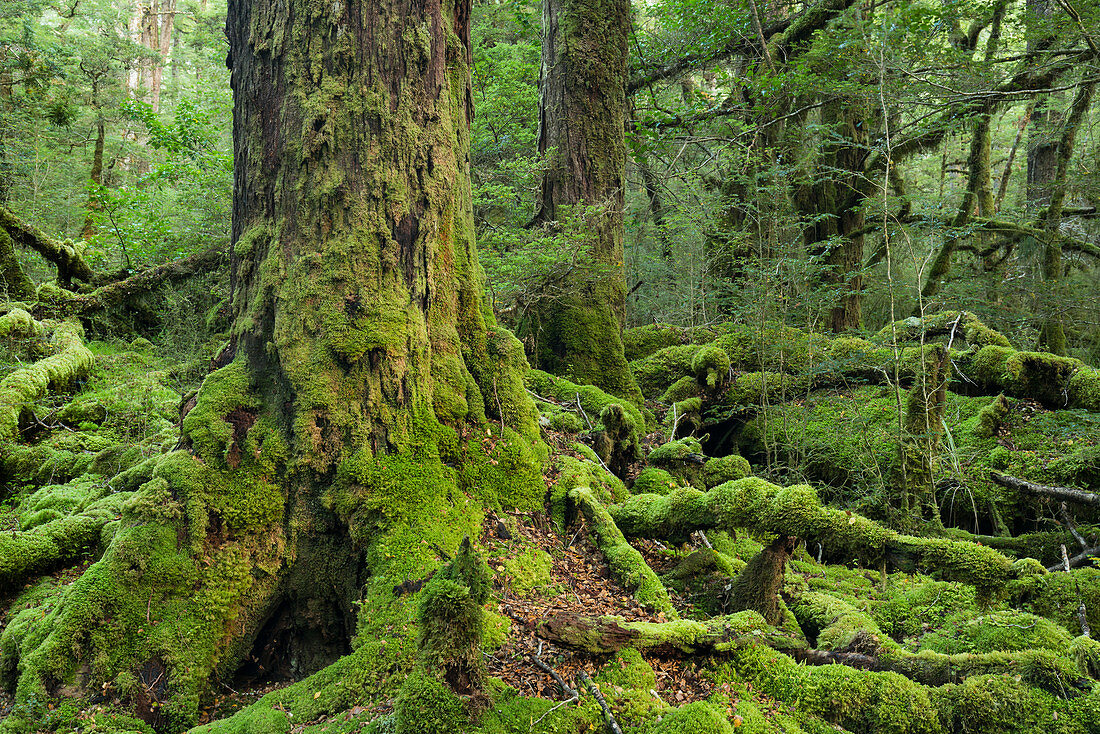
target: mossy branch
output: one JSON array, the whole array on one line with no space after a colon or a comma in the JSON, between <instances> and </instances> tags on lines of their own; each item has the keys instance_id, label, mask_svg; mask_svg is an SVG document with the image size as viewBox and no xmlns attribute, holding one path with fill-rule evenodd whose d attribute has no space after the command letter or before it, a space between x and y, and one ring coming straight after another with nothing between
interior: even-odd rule
<instances>
[{"instance_id":1,"label":"mossy branch","mask_svg":"<svg viewBox=\"0 0 1100 734\"><path fill-rule=\"evenodd\" d=\"M991 471L990 478L993 482L1001 486L1034 495L1041 495L1072 502L1096 506L1100 506L1100 494L1072 488L1041 485L1014 477L1002 474L996 471Z\"/></svg>"},{"instance_id":2,"label":"mossy branch","mask_svg":"<svg viewBox=\"0 0 1100 734\"><path fill-rule=\"evenodd\" d=\"M822 543L827 557L849 561L856 558L862 563L875 566L881 564L905 571L920 569L935 573L944 579L960 581L974 585L982 595L994 595L1013 577L1012 562L1000 553L980 545L943 538L924 538L898 533L862 516L822 505L812 487L801 485L783 488L754 476L720 485L705 493L692 489L678 489L668 495L638 495L609 510L618 527L628 536L679 538L697 530L745 528L754 531L798 537L810 543Z\"/></svg>"},{"instance_id":3,"label":"mossy branch","mask_svg":"<svg viewBox=\"0 0 1100 734\"><path fill-rule=\"evenodd\" d=\"M14 242L22 246L32 249L58 268L58 280L64 285L70 284L73 278L90 283L94 278L94 272L81 255L73 246L49 236L34 226L18 217L5 207L0 207L0 228L5 229Z\"/></svg>"},{"instance_id":4,"label":"mossy branch","mask_svg":"<svg viewBox=\"0 0 1100 734\"><path fill-rule=\"evenodd\" d=\"M225 260L225 252L220 249L211 249L185 258L145 270L122 280L106 284L87 294L74 296L57 302L56 307L63 315L80 315L117 306L136 296L147 293L166 282L176 282L209 272L221 266Z\"/></svg>"},{"instance_id":5,"label":"mossy branch","mask_svg":"<svg viewBox=\"0 0 1100 734\"><path fill-rule=\"evenodd\" d=\"M599 547L607 559L612 573L623 585L634 593L636 599L644 606L655 611L662 612L671 618L676 618L677 614L663 584L638 551L629 544L604 506L600 503L592 489L585 487L577 487L570 492L569 497L580 509L595 532Z\"/></svg>"},{"instance_id":6,"label":"mossy branch","mask_svg":"<svg viewBox=\"0 0 1100 734\"><path fill-rule=\"evenodd\" d=\"M54 330L53 341L59 349L58 353L12 373L0 381L0 439L11 440L18 432L20 417L29 405L52 389L63 389L88 372L94 364L94 356L83 344L83 328L77 322L63 322Z\"/></svg>"}]
</instances>

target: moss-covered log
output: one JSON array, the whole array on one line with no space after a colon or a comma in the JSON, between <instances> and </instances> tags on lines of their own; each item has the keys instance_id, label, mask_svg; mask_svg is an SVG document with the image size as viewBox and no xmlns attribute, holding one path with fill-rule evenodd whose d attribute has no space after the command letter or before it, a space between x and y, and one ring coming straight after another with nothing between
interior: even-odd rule
<instances>
[{"instance_id":1,"label":"moss-covered log","mask_svg":"<svg viewBox=\"0 0 1100 734\"><path fill-rule=\"evenodd\" d=\"M769 626L758 612L747 610L730 615L712 618L703 621L681 620L666 622L648 622L626 621L618 617L590 617L564 613L555 614L539 623L535 631L539 637L575 649L595 654L611 653L629 647L641 650L656 649L695 654L729 650L753 640L785 650L805 647L805 641Z\"/></svg>"},{"instance_id":2,"label":"moss-covered log","mask_svg":"<svg viewBox=\"0 0 1100 734\"><path fill-rule=\"evenodd\" d=\"M664 585L648 565L640 553L627 542L605 507L600 503L592 489L585 487L577 487L570 492L569 497L580 509L596 534L598 545L608 562L612 573L623 586L630 590L642 605L652 610L665 613L670 619L677 616Z\"/></svg>"},{"instance_id":3,"label":"moss-covered log","mask_svg":"<svg viewBox=\"0 0 1100 734\"><path fill-rule=\"evenodd\" d=\"M33 250L57 267L58 282L68 288L73 279L91 283L96 275L72 243L59 241L17 216L5 207L0 206L0 228L4 229L16 244Z\"/></svg>"},{"instance_id":4,"label":"moss-covered log","mask_svg":"<svg viewBox=\"0 0 1100 734\"><path fill-rule=\"evenodd\" d=\"M0 440L11 440L17 435L21 418L32 403L50 390L65 389L87 373L94 364L94 356L83 344L83 328L77 322L62 322L55 327L51 339L58 353L11 373L0 382Z\"/></svg>"},{"instance_id":5,"label":"moss-covered log","mask_svg":"<svg viewBox=\"0 0 1100 734\"><path fill-rule=\"evenodd\" d=\"M627 537L686 538L691 532L713 528L730 530L741 528L802 538L810 544L821 543L825 557L849 562L853 560L874 567L881 565L902 570L923 570L945 579L962 581L973 585L984 595L997 595L1014 575L1012 561L996 551L977 544L943 538L921 538L896 532L857 514L824 506L812 488L802 485L783 488L758 478L751 477L719 485L706 493L691 489L677 489L667 495L638 495L609 510L617 525Z\"/></svg>"}]
</instances>

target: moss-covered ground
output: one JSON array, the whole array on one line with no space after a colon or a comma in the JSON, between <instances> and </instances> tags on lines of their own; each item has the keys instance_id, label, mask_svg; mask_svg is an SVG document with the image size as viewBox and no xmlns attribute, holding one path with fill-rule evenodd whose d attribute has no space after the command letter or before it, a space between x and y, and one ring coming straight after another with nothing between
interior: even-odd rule
<instances>
[{"instance_id":1,"label":"moss-covered ground","mask_svg":"<svg viewBox=\"0 0 1100 734\"><path fill-rule=\"evenodd\" d=\"M190 448L181 442L180 407L188 388L149 341L99 342L14 314L9 325L3 375L83 347L93 362L74 366L72 377L18 393L13 432L0 451L0 731L270 734L378 732L579 732L604 730L604 714L580 676L590 676L622 730L631 734L735 732L1100 732L1100 647L1081 625L1100 631L1100 569L1087 563L1068 572L1045 569L1080 548L1065 519L1087 543L1097 544L1097 511L1014 493L988 480L993 469L1034 482L1095 491L1100 484L1100 417L1085 401L1062 408L1023 393L1030 355L985 376L987 389L953 377L933 471L943 530L929 525L908 536L892 528L894 477L907 391L921 349L901 339L828 340L778 328L767 338L751 338L735 327L695 330L651 328L623 338L647 401L645 410L593 388L532 370L525 379L550 456L543 476L513 429L492 422L486 435L443 434L420 455L348 458L337 471L322 508L296 508L253 468L278 467L282 449L258 416L240 435L234 422L202 417L212 402L188 412ZM731 614L733 581L780 532L800 538L779 579L774 627L750 611ZM366 548L365 569L348 556L300 544L309 557L294 576L280 570L293 533L318 532L319 517L335 524L317 536ZM479 647L487 678L475 694L456 693L442 669ZM379 501L378 488L427 471L420 484L453 488L415 501ZM551 632L596 617L604 620L598 654ZM464 536L487 565L488 584L448 569ZM954 344L961 370L985 348L1009 348L969 321L967 341ZM457 632L437 639L423 629L452 630L448 615L476 621L478 641ZM574 702L536 662L536 658L580 694ZM887 378L874 377L890 353L902 360ZM314 601L286 602L291 586ZM232 368L206 378L232 383ZM1083 366L1063 379L1082 385Z\"/></svg>"}]
</instances>

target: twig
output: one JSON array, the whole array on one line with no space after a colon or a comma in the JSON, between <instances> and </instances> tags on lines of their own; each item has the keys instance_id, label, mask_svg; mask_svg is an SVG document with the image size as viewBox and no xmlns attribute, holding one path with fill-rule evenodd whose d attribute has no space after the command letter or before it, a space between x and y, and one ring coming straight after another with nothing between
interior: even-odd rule
<instances>
[{"instance_id":1,"label":"twig","mask_svg":"<svg viewBox=\"0 0 1100 734\"><path fill-rule=\"evenodd\" d=\"M543 642L540 639L538 649L532 656L531 659L534 665L551 677L564 693L568 694L571 697L561 703L579 702L580 695L578 691L570 687L558 673L541 660L541 655Z\"/></svg>"},{"instance_id":2,"label":"twig","mask_svg":"<svg viewBox=\"0 0 1100 734\"><path fill-rule=\"evenodd\" d=\"M590 431L594 430L593 425L588 416L581 403L580 394L578 391L576 394L576 404L578 409L585 420L589 430Z\"/></svg>"},{"instance_id":3,"label":"twig","mask_svg":"<svg viewBox=\"0 0 1100 734\"><path fill-rule=\"evenodd\" d=\"M706 536L704 531L701 530L697 533L700 538L703 545L707 548L713 550L713 546L710 542Z\"/></svg>"},{"instance_id":4,"label":"twig","mask_svg":"<svg viewBox=\"0 0 1100 734\"><path fill-rule=\"evenodd\" d=\"M1067 551L1065 544L1064 543L1060 545L1062 559L1063 563L1064 571L1068 573L1071 570L1069 557Z\"/></svg>"},{"instance_id":5,"label":"twig","mask_svg":"<svg viewBox=\"0 0 1100 734\"><path fill-rule=\"evenodd\" d=\"M613 734L623 734L621 729L611 713L611 711L599 690L583 670L578 673L578 679L585 684L585 685L592 694L602 709L604 716L609 728Z\"/></svg>"},{"instance_id":6,"label":"twig","mask_svg":"<svg viewBox=\"0 0 1100 734\"><path fill-rule=\"evenodd\" d=\"M1058 511L1059 518L1067 528L1084 551L1089 548L1088 543L1076 528L1073 518L1069 515L1066 502L1062 501L1060 504Z\"/></svg>"}]
</instances>

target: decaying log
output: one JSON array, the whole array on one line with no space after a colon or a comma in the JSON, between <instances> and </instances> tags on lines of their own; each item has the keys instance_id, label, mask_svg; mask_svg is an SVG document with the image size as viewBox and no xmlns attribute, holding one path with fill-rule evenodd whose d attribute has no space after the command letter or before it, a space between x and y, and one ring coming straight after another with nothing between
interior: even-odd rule
<instances>
[{"instance_id":1,"label":"decaying log","mask_svg":"<svg viewBox=\"0 0 1100 734\"><path fill-rule=\"evenodd\" d=\"M1100 557L1100 546L1088 548L1073 556L1068 558L1068 564L1071 569L1083 566L1093 558ZM1047 567L1047 572L1056 572L1065 570L1065 564L1061 562Z\"/></svg>"},{"instance_id":2,"label":"decaying log","mask_svg":"<svg viewBox=\"0 0 1100 734\"><path fill-rule=\"evenodd\" d=\"M1100 506L1100 494L1072 488L1041 485L991 470L990 477L993 482L1007 488L1036 495L1042 495L1071 502L1096 506Z\"/></svg>"},{"instance_id":3,"label":"decaying log","mask_svg":"<svg viewBox=\"0 0 1100 734\"><path fill-rule=\"evenodd\" d=\"M805 647L804 641L768 625L758 612L744 611L725 616L714 617L703 622L692 620L680 620L659 623L627 621L615 616L592 617L562 612L549 617L538 624L536 631L538 637L575 649L595 654L609 654L630 646L639 650L658 649L681 653L698 654L727 650L751 640L760 641L774 648L784 650Z\"/></svg>"},{"instance_id":4,"label":"decaying log","mask_svg":"<svg viewBox=\"0 0 1100 734\"><path fill-rule=\"evenodd\" d=\"M93 270L73 246L49 236L36 227L18 217L5 207L0 207L0 228L5 229L15 243L33 250L57 267L59 284L66 287L70 286L73 279L91 283L95 276Z\"/></svg>"}]
</instances>

